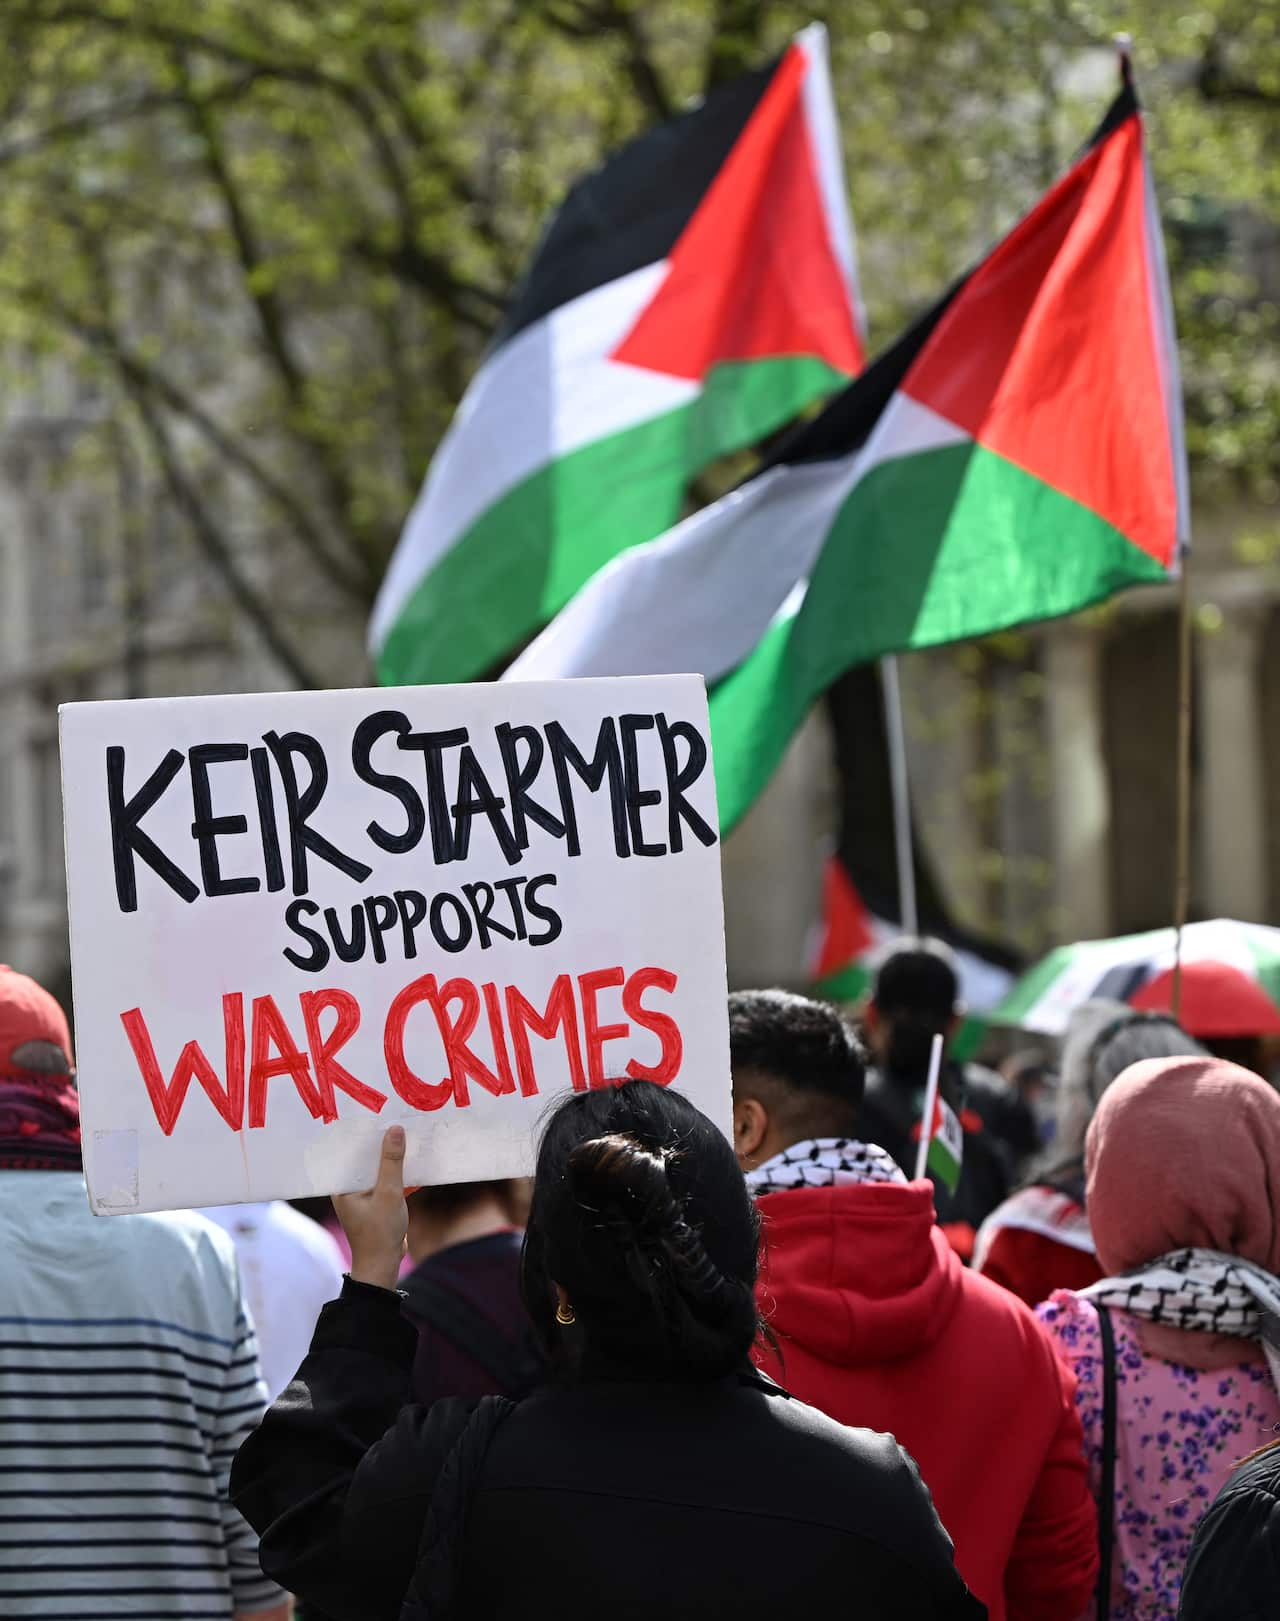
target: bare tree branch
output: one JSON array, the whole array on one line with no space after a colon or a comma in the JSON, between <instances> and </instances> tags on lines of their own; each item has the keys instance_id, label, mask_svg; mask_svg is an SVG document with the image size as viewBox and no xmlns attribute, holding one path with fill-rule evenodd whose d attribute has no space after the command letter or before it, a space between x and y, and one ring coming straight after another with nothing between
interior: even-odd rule
<instances>
[{"instance_id":1,"label":"bare tree branch","mask_svg":"<svg viewBox=\"0 0 1280 1621\"><path fill-rule=\"evenodd\" d=\"M51 125L6 145L0 145L0 166L34 155L52 146L98 130L112 128L148 116L153 113L185 106L186 97L180 94L156 91L138 94ZM203 94L200 98L205 107L238 100L262 75L255 69L242 74Z\"/></svg>"},{"instance_id":2,"label":"bare tree branch","mask_svg":"<svg viewBox=\"0 0 1280 1621\"><path fill-rule=\"evenodd\" d=\"M295 539L332 584L364 605L372 601L377 577L370 572L357 572L333 555L319 526L285 481L276 477L247 447L224 428L195 399L158 368L127 347L107 322L90 320L52 298L46 289L13 289L28 306L61 325L67 332L110 362L129 389L142 391L193 427L230 466L251 481L291 526Z\"/></svg>"},{"instance_id":3,"label":"bare tree branch","mask_svg":"<svg viewBox=\"0 0 1280 1621\"><path fill-rule=\"evenodd\" d=\"M196 540L228 590L234 602L260 636L266 648L300 689L316 689L324 684L280 632L274 614L263 595L250 583L236 562L233 549L184 472L161 415L146 391L125 380L125 386L147 435L173 501L189 523Z\"/></svg>"},{"instance_id":4,"label":"bare tree branch","mask_svg":"<svg viewBox=\"0 0 1280 1621\"><path fill-rule=\"evenodd\" d=\"M639 99L655 119L664 121L672 116L676 109L652 58L637 15L623 0L597 0L597 4L588 4L583 0L575 6L567 3L546 6L544 16L551 25L571 37L584 40L597 40L602 33L616 33L625 44L628 75Z\"/></svg>"},{"instance_id":5,"label":"bare tree branch","mask_svg":"<svg viewBox=\"0 0 1280 1621\"><path fill-rule=\"evenodd\" d=\"M350 528L357 541L357 549L371 578L382 539L356 518L353 488L341 458L329 441L308 426L309 380L290 338L287 317L273 289L261 278L266 258L222 145L218 124L204 100L192 93L187 62L179 52L174 60L180 83L187 94L185 109L202 146L208 175L223 203L247 295L254 308L267 355L279 377L293 414L293 429L325 487L329 504L345 528Z\"/></svg>"}]
</instances>

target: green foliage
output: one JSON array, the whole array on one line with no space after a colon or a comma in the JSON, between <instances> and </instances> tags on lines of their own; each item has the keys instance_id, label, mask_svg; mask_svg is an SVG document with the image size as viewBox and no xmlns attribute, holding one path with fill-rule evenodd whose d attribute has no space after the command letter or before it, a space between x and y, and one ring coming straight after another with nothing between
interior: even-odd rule
<instances>
[{"instance_id":1,"label":"green foliage","mask_svg":"<svg viewBox=\"0 0 1280 1621\"><path fill-rule=\"evenodd\" d=\"M814 15L828 22L873 339L879 345L1007 226L1068 159L1112 94L1111 30L1132 27L1170 245L1188 386L1190 441L1200 494L1245 488L1263 503L1280 504L1280 285L1260 284L1280 221L1280 49L1274 0L918 0L834 0L810 5L734 0L369 0L6 0L0 78L0 351L12 357L67 357L132 410L137 437L240 603L304 681L318 676L279 628L279 608L236 571L221 512L205 497L208 468L248 491L262 543L292 552L364 613L425 467L546 218L571 179L628 136L771 52Z\"/></svg>"}]
</instances>

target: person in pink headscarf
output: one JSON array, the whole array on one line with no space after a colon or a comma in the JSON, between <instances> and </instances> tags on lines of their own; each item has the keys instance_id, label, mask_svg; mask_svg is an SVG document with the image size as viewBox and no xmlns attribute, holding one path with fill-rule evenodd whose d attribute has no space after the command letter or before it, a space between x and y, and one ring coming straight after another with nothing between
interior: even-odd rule
<instances>
[{"instance_id":1,"label":"person in pink headscarf","mask_svg":"<svg viewBox=\"0 0 1280 1621\"><path fill-rule=\"evenodd\" d=\"M1099 1503L1105 1566L1110 1542L1110 1580L1100 1584L1099 1621L1173 1621L1193 1532L1239 1460L1271 1439L1280 1421L1280 1367L1269 1348L1280 1344L1280 1096L1256 1076L1218 1058L1153 1059L1132 1066L1104 1095L1090 1129L1086 1149L1087 1202L1104 1280L1078 1293L1059 1291L1038 1312L1074 1369L1092 1486ZM1106 1422L1110 1382L1115 1421Z\"/></svg>"}]
</instances>

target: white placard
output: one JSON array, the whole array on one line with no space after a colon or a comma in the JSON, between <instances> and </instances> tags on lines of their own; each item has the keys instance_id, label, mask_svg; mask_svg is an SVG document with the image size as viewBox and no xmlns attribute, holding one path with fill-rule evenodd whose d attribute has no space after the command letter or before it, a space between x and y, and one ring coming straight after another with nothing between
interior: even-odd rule
<instances>
[{"instance_id":1,"label":"white placard","mask_svg":"<svg viewBox=\"0 0 1280 1621\"><path fill-rule=\"evenodd\" d=\"M679 676L84 703L64 706L60 717L75 1018L86 1172L94 1210L108 1214L347 1191L369 1185L386 1125L406 1125L408 1182L435 1183L528 1173L539 1124L565 1093L631 1074L674 1084L727 1132L730 1116L725 964L717 816L702 679Z\"/></svg>"}]
</instances>

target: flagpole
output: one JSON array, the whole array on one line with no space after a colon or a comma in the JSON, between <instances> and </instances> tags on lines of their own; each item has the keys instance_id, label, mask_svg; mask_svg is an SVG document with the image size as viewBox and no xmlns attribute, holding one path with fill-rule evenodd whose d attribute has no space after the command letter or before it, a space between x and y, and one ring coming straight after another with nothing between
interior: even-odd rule
<instances>
[{"instance_id":1,"label":"flagpole","mask_svg":"<svg viewBox=\"0 0 1280 1621\"><path fill-rule=\"evenodd\" d=\"M1180 1019L1182 990L1183 938L1188 918L1190 893L1191 753L1192 721L1192 619L1189 583L1189 548L1183 547L1180 560L1178 624L1179 652L1178 711L1176 768L1177 778L1174 921L1175 925L1175 955L1171 993L1171 1013L1175 1020Z\"/></svg>"},{"instance_id":2,"label":"flagpole","mask_svg":"<svg viewBox=\"0 0 1280 1621\"><path fill-rule=\"evenodd\" d=\"M914 1180L921 1180L926 1176L928 1151L932 1139L933 1123L937 1100L944 1043L944 1036L940 1032L933 1037L924 1104L921 1120L921 1131Z\"/></svg>"},{"instance_id":3,"label":"flagpole","mask_svg":"<svg viewBox=\"0 0 1280 1621\"><path fill-rule=\"evenodd\" d=\"M918 936L919 928L913 852L910 797L898 663L896 655L888 655L881 659L881 677L887 736L892 796L900 923L903 932L910 937Z\"/></svg>"}]
</instances>

